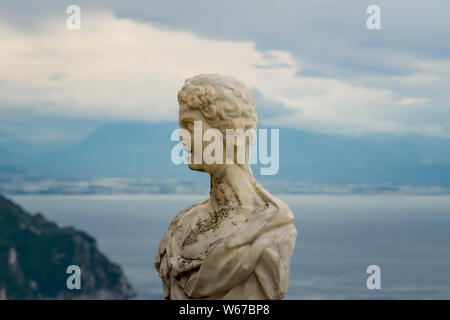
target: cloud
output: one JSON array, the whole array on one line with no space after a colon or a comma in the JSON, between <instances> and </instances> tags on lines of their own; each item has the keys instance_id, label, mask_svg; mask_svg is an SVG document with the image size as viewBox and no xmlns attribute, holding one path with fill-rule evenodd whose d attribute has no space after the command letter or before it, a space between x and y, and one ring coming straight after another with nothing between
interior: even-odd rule
<instances>
[{"instance_id":1,"label":"cloud","mask_svg":"<svg viewBox=\"0 0 450 320\"><path fill-rule=\"evenodd\" d=\"M400 100L400 104L403 105L412 105L425 103L427 100L426 98L418 97L416 98L412 97L410 98L405 98Z\"/></svg>"},{"instance_id":2,"label":"cloud","mask_svg":"<svg viewBox=\"0 0 450 320\"><path fill-rule=\"evenodd\" d=\"M442 120L442 115L449 115L446 110L448 94L444 84L449 84L450 60L419 58L406 54L392 53L397 61L406 61L410 71L399 74L381 73L359 75L350 79L331 77L326 74L302 74L302 70L313 70L316 66L287 50L261 50L253 40L217 40L203 37L187 31L165 29L153 24L126 18L119 18L108 11L83 11L82 30L69 32L61 15L50 16L30 30L21 28L4 20L0 22L0 39L2 46L0 53L0 105L60 116L104 120L125 120L156 121L176 119L178 108L176 94L186 78L201 73L217 73L230 74L242 80L258 93L258 100L271 101L283 111L279 114L265 111L270 117L267 123L282 126L294 126L317 131L347 134L358 134L368 132L420 133L434 135L449 135L450 129ZM420 92L424 86L430 89ZM420 116L425 113L429 115L424 118Z\"/></svg>"},{"instance_id":3,"label":"cloud","mask_svg":"<svg viewBox=\"0 0 450 320\"><path fill-rule=\"evenodd\" d=\"M68 31L60 21L54 19L33 32L24 32L4 23L1 27L0 38L5 47L0 54L1 75L0 100L2 105L13 105L19 108L38 108L44 112L71 116L155 121L176 118L178 109L176 94L186 78L195 74L208 72L231 73L244 80L249 80L254 77L252 65L269 61L282 64L291 59L288 53L280 52L272 52L269 59L263 54L254 49L254 44L249 42L217 41L200 38L190 33L163 30L126 19L118 19L108 13L89 14L83 20L82 31ZM277 72L277 66L270 72Z\"/></svg>"}]
</instances>

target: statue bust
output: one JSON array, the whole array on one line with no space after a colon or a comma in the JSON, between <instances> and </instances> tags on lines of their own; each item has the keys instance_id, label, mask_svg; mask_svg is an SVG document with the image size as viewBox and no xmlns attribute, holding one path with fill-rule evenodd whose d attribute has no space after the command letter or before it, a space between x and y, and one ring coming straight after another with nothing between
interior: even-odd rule
<instances>
[{"instance_id":1,"label":"statue bust","mask_svg":"<svg viewBox=\"0 0 450 320\"><path fill-rule=\"evenodd\" d=\"M223 152L223 161L194 163L190 161L189 165L190 169L211 174L210 198L201 203L192 205L181 211L172 221L160 242L156 255L155 266L162 280L163 294L166 299L280 299L284 297L289 283L289 266L296 239L297 232L293 223L293 214L288 206L265 190L254 178L248 160L250 142L245 141L245 163L236 162L236 155L229 161L230 153L228 149ZM203 132L212 128L225 134L227 129L257 129L257 117L253 94L242 82L230 76L214 74L201 74L188 79L178 94L180 129L193 133L194 122L201 122ZM192 154L192 147L196 142L195 137L183 145L190 158ZM237 148L237 143L233 137L232 146Z\"/></svg>"}]
</instances>

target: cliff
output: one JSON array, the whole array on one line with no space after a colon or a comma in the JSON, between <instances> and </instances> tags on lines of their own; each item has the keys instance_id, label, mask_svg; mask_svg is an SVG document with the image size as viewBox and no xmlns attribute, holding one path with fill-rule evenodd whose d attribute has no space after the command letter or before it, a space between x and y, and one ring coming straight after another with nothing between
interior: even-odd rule
<instances>
[{"instance_id":1,"label":"cliff","mask_svg":"<svg viewBox=\"0 0 450 320\"><path fill-rule=\"evenodd\" d=\"M109 261L107 257L99 251L95 239L83 232L70 227L60 228L55 223L47 221L42 214L31 215L11 201L0 195L0 299L125 299L133 297L135 293L119 266ZM81 270L81 290L68 290L66 283L69 276L66 272L69 265L78 265Z\"/></svg>"}]
</instances>

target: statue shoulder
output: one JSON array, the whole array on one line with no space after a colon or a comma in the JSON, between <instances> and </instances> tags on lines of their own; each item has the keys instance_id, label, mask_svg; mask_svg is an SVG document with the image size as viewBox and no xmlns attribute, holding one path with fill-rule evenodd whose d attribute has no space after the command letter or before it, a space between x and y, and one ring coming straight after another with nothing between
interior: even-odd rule
<instances>
[{"instance_id":1,"label":"statue shoulder","mask_svg":"<svg viewBox=\"0 0 450 320\"><path fill-rule=\"evenodd\" d=\"M198 210L208 204L209 198L201 203L191 205L187 207L178 213L171 222L169 226L160 241L157 252L157 256L156 260L160 260L163 255L165 254L167 245L170 238L174 239L176 234L178 230L187 225L193 214Z\"/></svg>"},{"instance_id":2,"label":"statue shoulder","mask_svg":"<svg viewBox=\"0 0 450 320\"><path fill-rule=\"evenodd\" d=\"M191 205L180 211L174 218L169 225L168 230L167 229L166 234L171 228L176 227L181 223L182 223L184 219L191 214L206 205L209 201L209 199L206 200L200 203Z\"/></svg>"}]
</instances>

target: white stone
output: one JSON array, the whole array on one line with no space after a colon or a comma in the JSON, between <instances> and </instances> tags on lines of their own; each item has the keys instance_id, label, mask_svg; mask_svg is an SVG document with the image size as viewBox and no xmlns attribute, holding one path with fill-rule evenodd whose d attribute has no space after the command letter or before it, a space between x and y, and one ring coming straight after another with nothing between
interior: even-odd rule
<instances>
[{"instance_id":1,"label":"white stone","mask_svg":"<svg viewBox=\"0 0 450 320\"><path fill-rule=\"evenodd\" d=\"M265 190L254 178L249 164L203 164L188 164L191 169L208 173L211 177L210 198L201 203L187 207L174 218L160 242L155 262L155 266L162 280L164 297L168 299L280 299L284 297L289 283L289 267L297 233L293 223L293 214L288 206ZM232 77L214 74L196 76L187 80L178 95L180 128L192 130L191 121L202 121L203 129L216 128L220 130L257 128L257 118L253 95L243 83ZM186 152L191 152L191 146L185 145ZM250 146L246 146L247 158Z\"/></svg>"}]
</instances>

